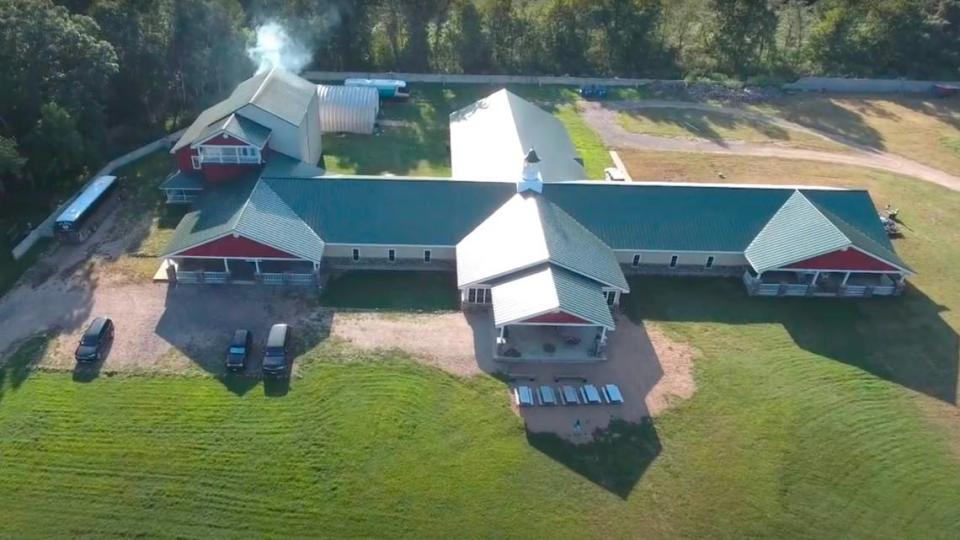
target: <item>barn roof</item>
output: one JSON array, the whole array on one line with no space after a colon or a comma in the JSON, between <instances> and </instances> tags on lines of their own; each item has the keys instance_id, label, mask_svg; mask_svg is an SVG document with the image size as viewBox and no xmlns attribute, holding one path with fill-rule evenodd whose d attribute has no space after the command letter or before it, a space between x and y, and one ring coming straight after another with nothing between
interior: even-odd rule
<instances>
[{"instance_id":1,"label":"barn roof","mask_svg":"<svg viewBox=\"0 0 960 540\"><path fill-rule=\"evenodd\" d=\"M856 247L874 256L905 269L905 265L892 250L874 240L829 210L821 208L797 189L772 216L745 250L747 260L757 273L781 267L828 253L852 247Z\"/></svg>"},{"instance_id":2,"label":"barn roof","mask_svg":"<svg viewBox=\"0 0 960 540\"><path fill-rule=\"evenodd\" d=\"M612 330L615 326L611 313L600 284L593 280L550 264L543 264L513 275L494 284L491 290L495 326L499 326L525 320L541 315L561 311Z\"/></svg>"},{"instance_id":3,"label":"barn roof","mask_svg":"<svg viewBox=\"0 0 960 540\"><path fill-rule=\"evenodd\" d=\"M221 132L235 137L250 144L262 149L268 140L272 132L271 130L251 120L242 117L236 114L231 114L225 118L217 121L206 127L197 137L195 143L203 141Z\"/></svg>"},{"instance_id":4,"label":"barn roof","mask_svg":"<svg viewBox=\"0 0 960 540\"><path fill-rule=\"evenodd\" d=\"M575 159L578 155L562 123L551 114L506 90L502 90L450 114L450 145L453 177L480 180L520 180L525 155L532 147L540 158L540 172L544 181L549 182L587 179L586 171L581 163Z\"/></svg>"},{"instance_id":5,"label":"barn roof","mask_svg":"<svg viewBox=\"0 0 960 540\"><path fill-rule=\"evenodd\" d=\"M457 244L457 266L459 287L481 283L540 264L551 263L616 288L628 291L628 286L615 256L608 246L568 214L539 194L527 193L513 196Z\"/></svg>"},{"instance_id":6,"label":"barn roof","mask_svg":"<svg viewBox=\"0 0 960 540\"><path fill-rule=\"evenodd\" d=\"M506 182L378 177L349 177L315 176L310 168L308 177L282 177L283 172L296 172L296 168L268 168L260 181L323 242L339 244L455 246L516 194L515 182ZM773 187L601 182L567 182L545 184L542 197L612 249L743 253L798 189L791 187ZM869 194L865 190L802 189L798 192L819 209L847 238L869 253L881 253L883 259L904 267L893 251ZM254 190L228 195L238 188L229 184L210 187L197 203L196 216L184 220L215 223L226 219L206 217L206 212L219 216L224 199L238 198L241 206ZM193 242L191 237L204 232L204 227L179 226L173 240L176 245ZM800 220L795 225L809 235L821 230L818 222ZM268 228L272 226L268 219L252 220L247 226Z\"/></svg>"},{"instance_id":7,"label":"barn roof","mask_svg":"<svg viewBox=\"0 0 960 540\"><path fill-rule=\"evenodd\" d=\"M239 84L227 98L203 111L185 131L170 152L176 152L200 139L210 126L226 118L246 105L253 105L291 124L299 126L305 118L310 102L316 94L316 85L282 69L273 68L266 71L260 72Z\"/></svg>"}]
</instances>

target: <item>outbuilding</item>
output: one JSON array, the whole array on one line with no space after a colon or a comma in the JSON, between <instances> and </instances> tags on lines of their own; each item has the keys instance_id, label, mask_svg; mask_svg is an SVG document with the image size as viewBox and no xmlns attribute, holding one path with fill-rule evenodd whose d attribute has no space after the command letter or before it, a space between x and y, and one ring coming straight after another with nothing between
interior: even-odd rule
<instances>
[{"instance_id":1,"label":"outbuilding","mask_svg":"<svg viewBox=\"0 0 960 540\"><path fill-rule=\"evenodd\" d=\"M319 119L321 131L325 133L346 133L371 134L374 130L379 109L379 96L376 88L371 87L355 86L317 85L317 94L319 101Z\"/></svg>"}]
</instances>

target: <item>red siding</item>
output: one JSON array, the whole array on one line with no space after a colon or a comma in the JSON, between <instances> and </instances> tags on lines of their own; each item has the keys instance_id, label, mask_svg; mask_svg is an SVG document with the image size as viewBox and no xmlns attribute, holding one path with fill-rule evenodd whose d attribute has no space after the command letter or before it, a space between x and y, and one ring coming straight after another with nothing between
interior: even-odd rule
<instances>
[{"instance_id":1,"label":"red siding","mask_svg":"<svg viewBox=\"0 0 960 540\"><path fill-rule=\"evenodd\" d=\"M192 156L196 155L196 151L187 146L182 148L175 153L176 161L180 171L185 172L193 171Z\"/></svg>"},{"instance_id":2,"label":"red siding","mask_svg":"<svg viewBox=\"0 0 960 540\"><path fill-rule=\"evenodd\" d=\"M250 240L244 237L236 237L229 235L181 252L178 256L219 257L252 258L278 258L299 259L299 258L264 244Z\"/></svg>"},{"instance_id":3,"label":"red siding","mask_svg":"<svg viewBox=\"0 0 960 540\"><path fill-rule=\"evenodd\" d=\"M565 312L558 312L538 316L521 321L527 323L568 324L584 324L588 325L595 324Z\"/></svg>"},{"instance_id":4,"label":"red siding","mask_svg":"<svg viewBox=\"0 0 960 540\"><path fill-rule=\"evenodd\" d=\"M823 270L880 271L898 272L898 269L882 261L850 247L845 251L841 250L822 255L786 266L785 268L796 269Z\"/></svg>"},{"instance_id":5,"label":"red siding","mask_svg":"<svg viewBox=\"0 0 960 540\"><path fill-rule=\"evenodd\" d=\"M236 178L243 175L259 169L260 165L256 164L217 164L207 163L202 166L202 173L207 180L213 183L219 182Z\"/></svg>"}]
</instances>

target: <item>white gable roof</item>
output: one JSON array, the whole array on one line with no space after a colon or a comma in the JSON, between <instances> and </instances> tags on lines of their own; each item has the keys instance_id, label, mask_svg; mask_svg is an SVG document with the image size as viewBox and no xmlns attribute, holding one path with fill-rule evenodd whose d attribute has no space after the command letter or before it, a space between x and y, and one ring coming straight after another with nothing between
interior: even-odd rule
<instances>
[{"instance_id":1,"label":"white gable roof","mask_svg":"<svg viewBox=\"0 0 960 540\"><path fill-rule=\"evenodd\" d=\"M450 140L453 177L479 180L516 181L521 179L525 154L533 147L541 160L540 171L544 182L549 182L587 179L585 169L576 159L577 153L563 125L557 118L507 90L503 89L450 115Z\"/></svg>"}]
</instances>

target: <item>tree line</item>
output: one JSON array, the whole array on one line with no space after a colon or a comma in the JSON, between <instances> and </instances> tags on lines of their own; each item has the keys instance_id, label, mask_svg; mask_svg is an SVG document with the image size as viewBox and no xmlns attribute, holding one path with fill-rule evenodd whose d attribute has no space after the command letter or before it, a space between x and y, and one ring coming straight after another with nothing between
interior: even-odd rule
<instances>
[{"instance_id":1,"label":"tree line","mask_svg":"<svg viewBox=\"0 0 960 540\"><path fill-rule=\"evenodd\" d=\"M99 162L105 153L178 127L253 71L254 66L245 53L259 24L276 21L313 53L312 68L331 70L388 70L421 72L590 75L753 80L778 80L809 75L959 79L960 75L960 0L150 0L0 0L0 162L0 209L7 209L73 184Z\"/></svg>"}]
</instances>

